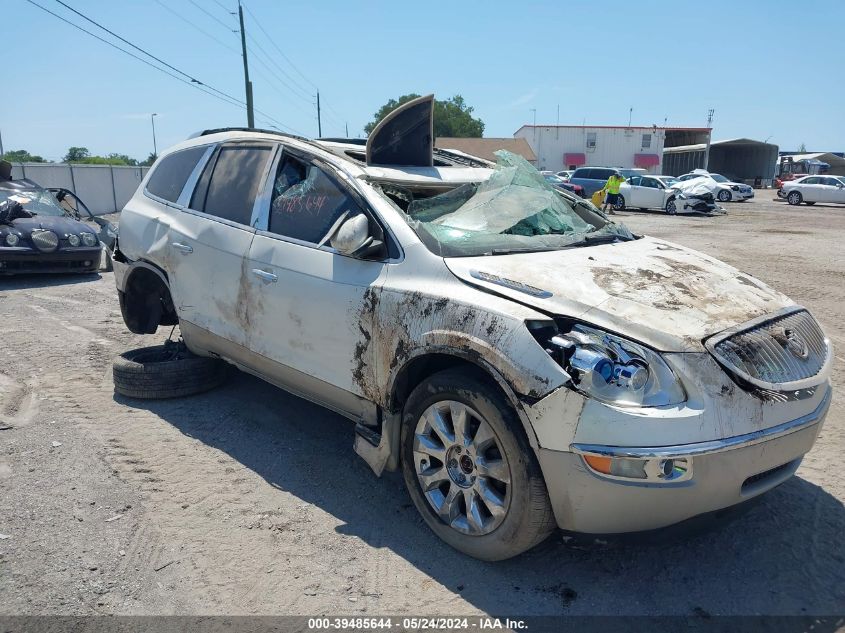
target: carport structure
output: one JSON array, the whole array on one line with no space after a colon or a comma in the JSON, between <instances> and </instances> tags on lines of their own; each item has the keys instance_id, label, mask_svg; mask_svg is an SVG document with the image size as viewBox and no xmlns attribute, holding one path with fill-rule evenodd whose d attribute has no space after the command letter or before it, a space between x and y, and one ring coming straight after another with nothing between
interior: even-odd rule
<instances>
[{"instance_id":1,"label":"carport structure","mask_svg":"<svg viewBox=\"0 0 845 633\"><path fill-rule=\"evenodd\" d=\"M743 138L712 142L709 148L709 159L707 159L707 144L701 144L664 148L663 171L668 175L678 176L698 168L705 168L709 171L722 174L729 178L757 186L770 186L775 174L778 157L778 145Z\"/></svg>"}]
</instances>

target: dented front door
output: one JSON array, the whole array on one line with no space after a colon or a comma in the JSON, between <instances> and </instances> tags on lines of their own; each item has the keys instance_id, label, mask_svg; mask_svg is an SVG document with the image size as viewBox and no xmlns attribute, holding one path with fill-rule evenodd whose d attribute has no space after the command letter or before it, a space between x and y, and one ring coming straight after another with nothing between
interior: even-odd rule
<instances>
[{"instance_id":1,"label":"dented front door","mask_svg":"<svg viewBox=\"0 0 845 633\"><path fill-rule=\"evenodd\" d=\"M374 409L367 403L377 397L364 386L374 382L359 379L361 375L372 372L370 337L375 335L372 328L363 326L372 321L386 273L386 263L341 255L328 246L319 244L340 215L361 212L358 203L326 164L318 165L302 157L286 155L279 163L273 185L273 195L264 225L268 230L258 229L250 248L245 270L249 281L249 327L247 344L258 364L255 369L277 384L354 417L368 418Z\"/></svg>"}]
</instances>

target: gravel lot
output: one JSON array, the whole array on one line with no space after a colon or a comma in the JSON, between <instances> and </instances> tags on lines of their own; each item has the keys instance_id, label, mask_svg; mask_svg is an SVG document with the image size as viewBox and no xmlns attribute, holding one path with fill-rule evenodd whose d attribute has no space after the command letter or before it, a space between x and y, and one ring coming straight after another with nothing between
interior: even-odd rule
<instances>
[{"instance_id":1,"label":"gravel lot","mask_svg":"<svg viewBox=\"0 0 845 633\"><path fill-rule=\"evenodd\" d=\"M815 313L838 348L833 378L837 392L819 441L795 476L732 522L693 534L601 541L559 535L515 560L490 565L460 556L437 539L418 518L397 474L377 479L352 451L352 426L343 418L236 371L226 386L204 395L164 402L130 401L112 393L111 357L129 348L161 342L168 333L145 337L128 334L121 319L112 276L0 278L0 318L5 324L0 352L0 518L0 614L410 614L414 615L679 614L841 614L845 595L842 535L845 531L845 435L845 247L845 206L790 207L774 200L771 191L760 191L754 202L729 204L727 217L672 217L659 213L624 212L618 218L634 229L705 251L778 288Z\"/></svg>"}]
</instances>

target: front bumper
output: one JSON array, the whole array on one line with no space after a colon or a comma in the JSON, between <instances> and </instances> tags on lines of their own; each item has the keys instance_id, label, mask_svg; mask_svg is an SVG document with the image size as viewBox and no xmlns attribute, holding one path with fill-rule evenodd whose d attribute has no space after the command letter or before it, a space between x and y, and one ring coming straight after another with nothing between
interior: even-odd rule
<instances>
[{"instance_id":1,"label":"front bumper","mask_svg":"<svg viewBox=\"0 0 845 633\"><path fill-rule=\"evenodd\" d=\"M102 251L101 245L89 248L82 247L59 250L51 253L38 252L26 247L5 248L0 249L0 275L7 275L29 273L91 273L99 270Z\"/></svg>"},{"instance_id":2,"label":"front bumper","mask_svg":"<svg viewBox=\"0 0 845 633\"><path fill-rule=\"evenodd\" d=\"M805 453L810 450L819 432L830 403L830 389L814 411L789 422L743 435L714 441L659 447L626 447L573 444L570 452L539 449L538 455L558 525L564 529L595 534L643 531L668 526L693 517L725 508L758 496L782 483L795 473ZM691 476L678 481L650 481L613 477L596 472L585 463L583 455L590 455L647 459L686 459L691 465Z\"/></svg>"}]
</instances>

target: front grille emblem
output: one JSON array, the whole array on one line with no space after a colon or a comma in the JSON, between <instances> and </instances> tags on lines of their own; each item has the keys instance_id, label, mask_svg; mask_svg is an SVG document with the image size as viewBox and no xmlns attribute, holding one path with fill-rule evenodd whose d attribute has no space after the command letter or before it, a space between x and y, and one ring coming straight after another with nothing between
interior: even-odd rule
<instances>
[{"instance_id":1,"label":"front grille emblem","mask_svg":"<svg viewBox=\"0 0 845 633\"><path fill-rule=\"evenodd\" d=\"M809 357L809 348L807 342L801 337L791 330L786 330L786 347L794 357L805 360Z\"/></svg>"}]
</instances>

